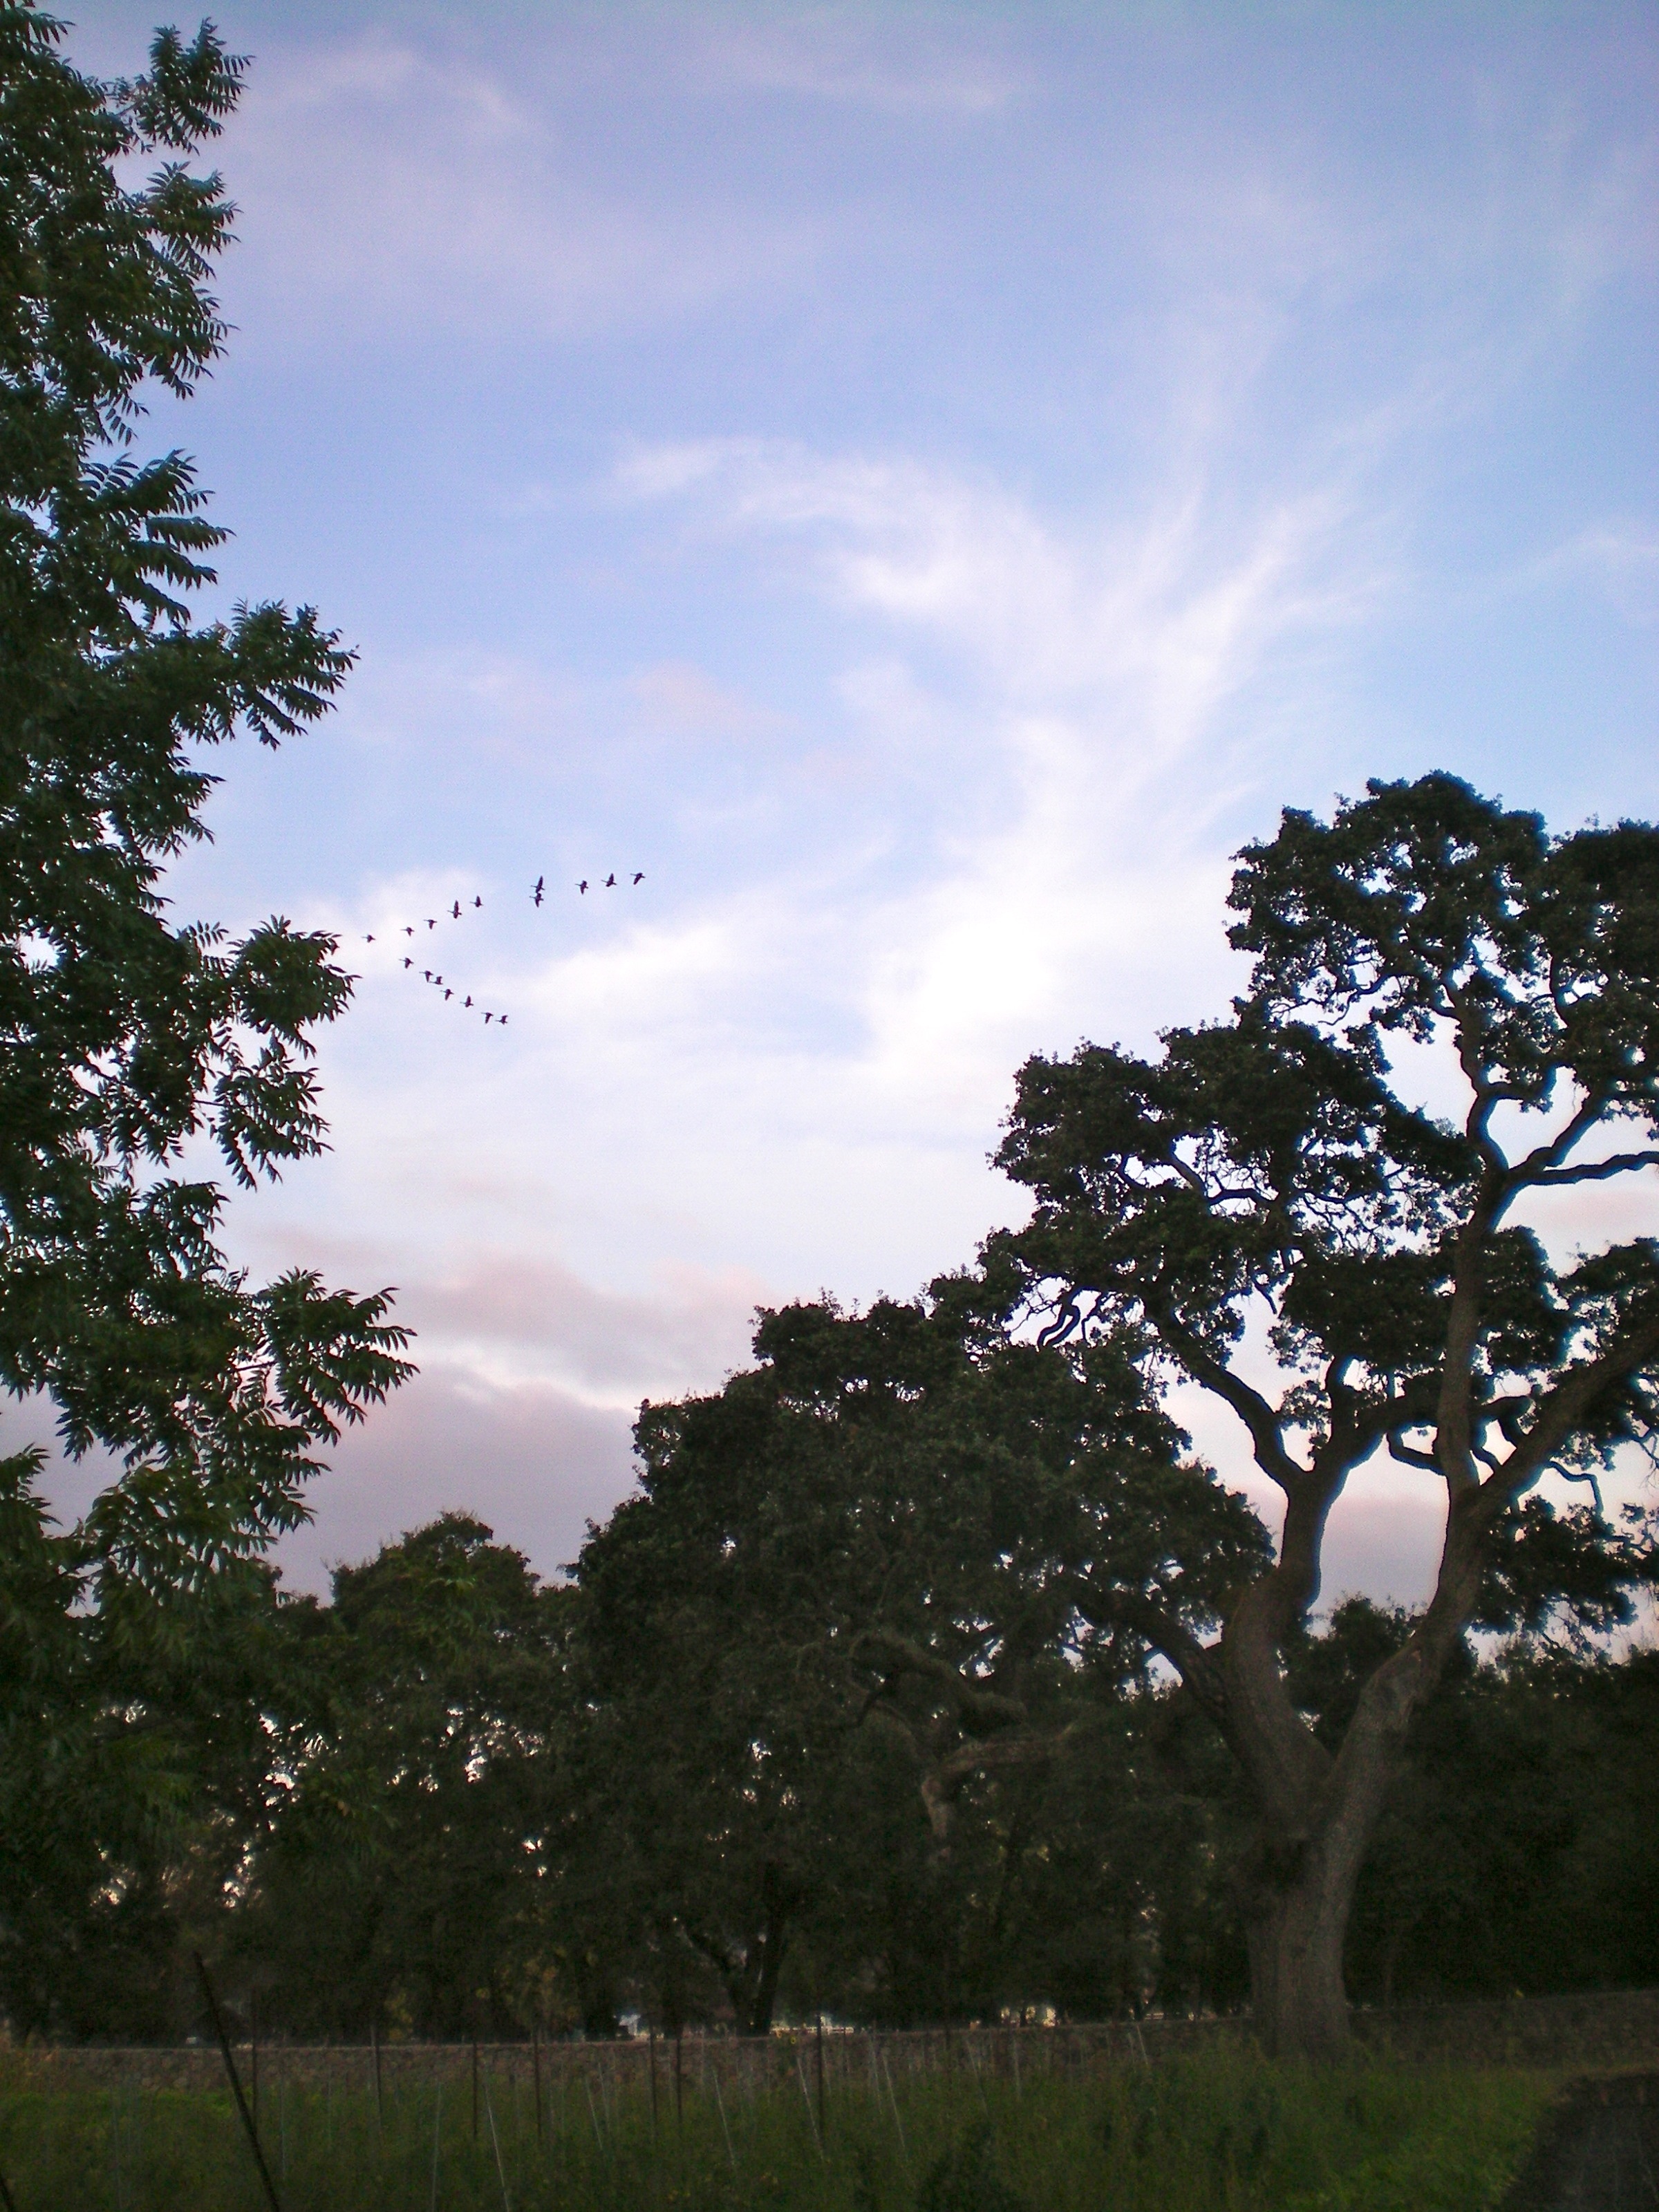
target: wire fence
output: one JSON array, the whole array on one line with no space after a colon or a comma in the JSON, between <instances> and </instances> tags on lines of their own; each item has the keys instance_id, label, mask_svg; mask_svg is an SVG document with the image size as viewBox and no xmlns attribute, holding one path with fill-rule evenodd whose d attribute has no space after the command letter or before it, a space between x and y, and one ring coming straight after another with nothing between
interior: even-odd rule
<instances>
[{"instance_id":1,"label":"wire fence","mask_svg":"<svg viewBox=\"0 0 1659 2212\"><path fill-rule=\"evenodd\" d=\"M586 2040L544 2039L454 2043L369 2040L323 2045L250 2038L244 2027L229 2037L241 2080L255 2104L286 2082L291 2088L368 2090L380 2096L441 2082L470 2100L475 2079L526 2087L582 2083L609 2092L640 2087L664 2100L730 2086L748 2095L797 2078L856 2086L889 2074L901 2080L957 2071L989 2081L1086 2075L1103 2067L1131 2066L1249 2044L1249 2014L1156 2016L1090 2024L982 2025L887 2031L799 2025L757 2038L710 2032ZM1359 2045L1406 2061L1499 2064L1632 2065L1659 2058L1659 1989L1355 2009L1351 2021ZM15 2045L8 2056L41 2086L210 2089L224 2084L223 2062L214 2041L159 2046Z\"/></svg>"}]
</instances>

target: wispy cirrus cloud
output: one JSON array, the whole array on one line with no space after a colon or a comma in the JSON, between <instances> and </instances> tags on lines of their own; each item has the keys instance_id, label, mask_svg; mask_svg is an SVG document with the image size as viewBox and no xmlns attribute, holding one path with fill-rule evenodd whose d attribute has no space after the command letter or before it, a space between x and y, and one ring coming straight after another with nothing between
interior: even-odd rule
<instances>
[{"instance_id":1,"label":"wispy cirrus cloud","mask_svg":"<svg viewBox=\"0 0 1659 2212\"><path fill-rule=\"evenodd\" d=\"M997 486L902 460L816 455L798 447L730 440L634 452L618 469L624 497L694 508L708 532L779 546L798 584L881 631L896 655L880 682L852 672L844 696L890 762L920 745L940 798L924 822L910 821L901 799L890 840L905 847L901 882L845 885L847 967L861 978L867 1076L880 1068L884 1090L915 1079L929 1096L962 1084L966 1057L1005 1072L1016 1030L1032 1041L1066 1008L1099 1007L1103 975L1134 1000L1133 971L1187 963L1189 975L1217 970L1193 944L1197 912L1208 933L1221 876L1208 824L1259 769L1239 756L1225 711L1292 641L1324 638L1362 620L1389 580L1345 485L1326 485L1224 523L1206 510L1200 486L1180 486L1138 519L1066 530ZM941 649L954 672L942 688L927 678Z\"/></svg>"},{"instance_id":2,"label":"wispy cirrus cloud","mask_svg":"<svg viewBox=\"0 0 1659 2212\"><path fill-rule=\"evenodd\" d=\"M1651 625L1659 617L1659 530L1640 519L1614 517L1580 531L1526 566L1519 580L1522 586L1554 585L1577 578L1600 590L1626 621L1638 625Z\"/></svg>"},{"instance_id":3,"label":"wispy cirrus cloud","mask_svg":"<svg viewBox=\"0 0 1659 2212\"><path fill-rule=\"evenodd\" d=\"M243 209L244 253L230 272L241 311L279 314L287 341L386 342L411 327L453 337L513 331L543 341L647 326L805 274L830 240L833 223L804 210L786 211L712 180L690 202L658 174L617 180L547 113L560 55L539 55L528 83L457 33L437 47L385 22L322 46L279 44L267 56L229 136Z\"/></svg>"},{"instance_id":4,"label":"wispy cirrus cloud","mask_svg":"<svg viewBox=\"0 0 1659 2212\"><path fill-rule=\"evenodd\" d=\"M995 26L981 21L966 40L960 15L939 7L913 7L902 19L874 7L816 6L758 13L709 8L688 26L686 72L691 82L714 90L793 95L895 113L940 115L969 121L998 113L1034 88L1034 73L997 36Z\"/></svg>"}]
</instances>

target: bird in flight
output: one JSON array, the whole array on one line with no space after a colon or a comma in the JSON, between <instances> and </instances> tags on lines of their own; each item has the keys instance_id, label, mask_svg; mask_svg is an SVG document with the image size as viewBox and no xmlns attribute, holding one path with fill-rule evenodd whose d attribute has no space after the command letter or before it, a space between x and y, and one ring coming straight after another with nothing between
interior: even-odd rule
<instances>
[{"instance_id":1,"label":"bird in flight","mask_svg":"<svg viewBox=\"0 0 1659 2212\"><path fill-rule=\"evenodd\" d=\"M410 969L412 965L412 959L409 957L405 957L403 961L403 964L406 969Z\"/></svg>"},{"instance_id":2,"label":"bird in flight","mask_svg":"<svg viewBox=\"0 0 1659 2212\"><path fill-rule=\"evenodd\" d=\"M635 887L644 880L644 872L635 872L632 878L632 884Z\"/></svg>"},{"instance_id":3,"label":"bird in flight","mask_svg":"<svg viewBox=\"0 0 1659 2212\"><path fill-rule=\"evenodd\" d=\"M457 919L460 917L461 908L459 899L454 902L452 910L452 918Z\"/></svg>"},{"instance_id":4,"label":"bird in flight","mask_svg":"<svg viewBox=\"0 0 1659 2212\"><path fill-rule=\"evenodd\" d=\"M404 933L407 937L412 937L414 933L412 925L405 927Z\"/></svg>"},{"instance_id":5,"label":"bird in flight","mask_svg":"<svg viewBox=\"0 0 1659 2212\"><path fill-rule=\"evenodd\" d=\"M590 886L586 879L581 879L577 885L579 892L585 895Z\"/></svg>"},{"instance_id":6,"label":"bird in flight","mask_svg":"<svg viewBox=\"0 0 1659 2212\"><path fill-rule=\"evenodd\" d=\"M473 902L473 906L475 909L481 908L483 903L481 896L475 896Z\"/></svg>"},{"instance_id":7,"label":"bird in flight","mask_svg":"<svg viewBox=\"0 0 1659 2212\"><path fill-rule=\"evenodd\" d=\"M446 988L444 994L447 1002L453 994L453 988Z\"/></svg>"},{"instance_id":8,"label":"bird in flight","mask_svg":"<svg viewBox=\"0 0 1659 2212\"><path fill-rule=\"evenodd\" d=\"M494 1019L494 1016L491 1012L486 1011L484 1018L487 1025Z\"/></svg>"},{"instance_id":9,"label":"bird in flight","mask_svg":"<svg viewBox=\"0 0 1659 2212\"><path fill-rule=\"evenodd\" d=\"M538 908L543 903L544 893L544 877L539 875L532 893L532 902Z\"/></svg>"},{"instance_id":10,"label":"bird in flight","mask_svg":"<svg viewBox=\"0 0 1659 2212\"><path fill-rule=\"evenodd\" d=\"M424 979L430 982L432 979L432 971L427 970L422 972Z\"/></svg>"},{"instance_id":11,"label":"bird in flight","mask_svg":"<svg viewBox=\"0 0 1659 2212\"><path fill-rule=\"evenodd\" d=\"M607 877L605 887L609 888L616 888L617 879L614 872Z\"/></svg>"},{"instance_id":12,"label":"bird in flight","mask_svg":"<svg viewBox=\"0 0 1659 2212\"><path fill-rule=\"evenodd\" d=\"M426 918L426 925L429 930L435 927L435 918Z\"/></svg>"},{"instance_id":13,"label":"bird in flight","mask_svg":"<svg viewBox=\"0 0 1659 2212\"><path fill-rule=\"evenodd\" d=\"M464 1005L465 1008L470 1009L473 1006L473 1000L469 994L465 997Z\"/></svg>"},{"instance_id":14,"label":"bird in flight","mask_svg":"<svg viewBox=\"0 0 1659 2212\"><path fill-rule=\"evenodd\" d=\"M373 933L368 933L366 937L366 942L372 945L375 940Z\"/></svg>"}]
</instances>

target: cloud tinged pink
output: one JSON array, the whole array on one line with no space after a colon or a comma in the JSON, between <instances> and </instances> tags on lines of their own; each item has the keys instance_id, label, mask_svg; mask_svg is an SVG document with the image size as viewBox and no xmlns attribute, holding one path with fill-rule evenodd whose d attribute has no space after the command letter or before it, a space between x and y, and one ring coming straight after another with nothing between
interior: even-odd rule
<instances>
[{"instance_id":1,"label":"cloud tinged pink","mask_svg":"<svg viewBox=\"0 0 1659 2212\"><path fill-rule=\"evenodd\" d=\"M750 1320L764 1291L759 1279L734 1268L712 1277L678 1264L660 1268L654 1294L630 1294L598 1288L568 1267L505 1250L471 1254L453 1271L415 1282L400 1293L399 1310L444 1357L465 1361L476 1376L493 1376L499 1388L518 1387L518 1376L554 1383L594 1409L633 1407L643 1395L660 1398L711 1385L747 1352Z\"/></svg>"},{"instance_id":2,"label":"cloud tinged pink","mask_svg":"<svg viewBox=\"0 0 1659 2212\"><path fill-rule=\"evenodd\" d=\"M371 1555L382 1543L448 1510L465 1510L490 1524L499 1540L523 1551L544 1577L575 1559L589 1521L602 1522L632 1483L629 1417L592 1406L551 1384L532 1382L491 1389L467 1372L434 1362L366 1425L344 1439L318 1491L319 1521L284 1542L279 1554L289 1586L323 1590L330 1565Z\"/></svg>"}]
</instances>

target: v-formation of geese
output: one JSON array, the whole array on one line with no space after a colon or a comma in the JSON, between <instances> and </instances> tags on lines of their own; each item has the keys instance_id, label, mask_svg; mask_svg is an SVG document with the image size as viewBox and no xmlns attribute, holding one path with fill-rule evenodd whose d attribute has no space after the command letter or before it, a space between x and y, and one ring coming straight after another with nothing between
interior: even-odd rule
<instances>
[{"instance_id":1,"label":"v-formation of geese","mask_svg":"<svg viewBox=\"0 0 1659 2212\"><path fill-rule=\"evenodd\" d=\"M414 941L421 931L435 932L441 920L453 923L483 908L483 896L475 894L468 902L454 899L445 915L423 917L422 921L397 926L395 933ZM481 1006L470 993L461 996L459 1011L480 1013L484 1024L507 1027L508 1013ZM445 975L428 967L421 970L422 981L440 993L446 1004L455 1000L460 986L447 981ZM645 880L644 871L635 871L620 878L612 871L597 888L613 889L623 884L635 889ZM547 896L545 875L539 875L529 895L533 907L539 909ZM413 975L416 955L408 952L402 956L402 969ZM586 895L593 885L585 878L574 885L580 894ZM380 941L375 933L365 933L365 942L369 945Z\"/></svg>"}]
</instances>

